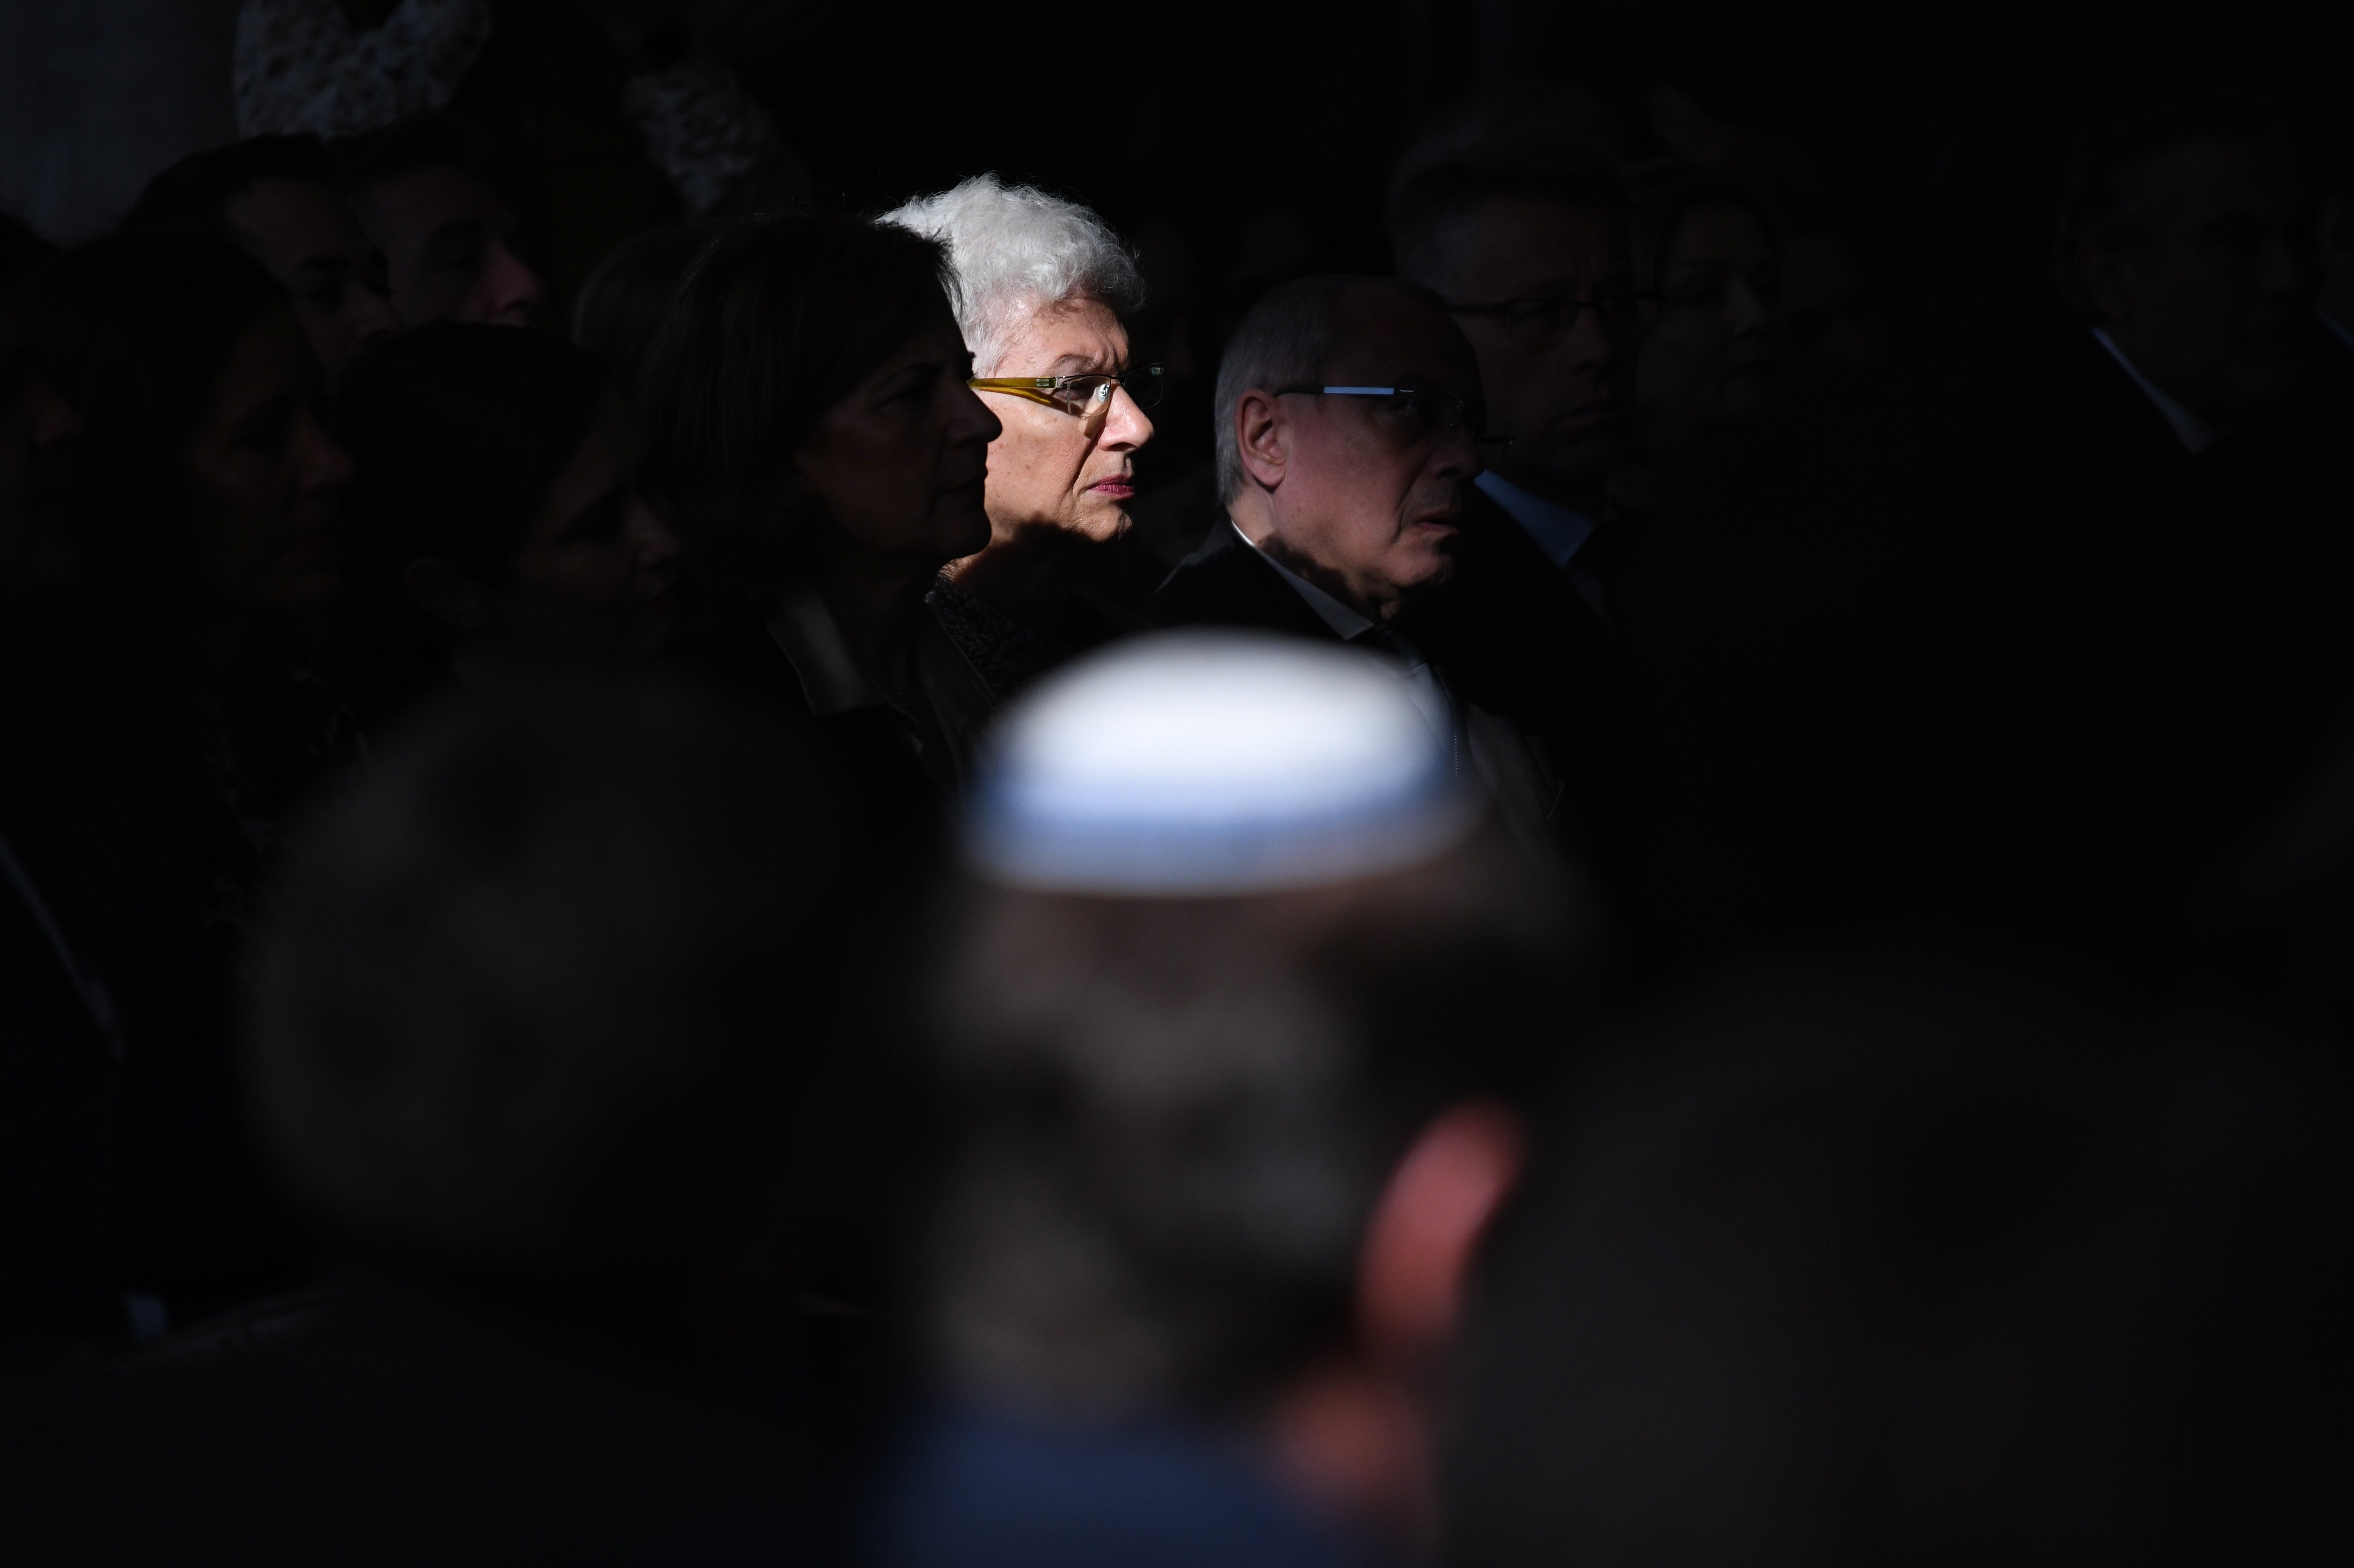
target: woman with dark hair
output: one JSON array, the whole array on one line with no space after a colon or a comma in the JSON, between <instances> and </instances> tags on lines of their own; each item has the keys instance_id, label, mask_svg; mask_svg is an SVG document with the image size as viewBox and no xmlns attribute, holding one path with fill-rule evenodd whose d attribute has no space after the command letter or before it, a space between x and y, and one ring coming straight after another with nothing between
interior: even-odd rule
<instances>
[{"instance_id":1,"label":"woman with dark hair","mask_svg":"<svg viewBox=\"0 0 2354 1568\"><path fill-rule=\"evenodd\" d=\"M124 739L143 800L207 927L233 937L250 925L262 866L287 813L323 770L359 747L353 714L307 667L313 631L341 584L341 506L351 467L317 414L323 372L286 293L258 264L219 241L196 236L102 238L69 254L43 277L27 304L27 363L75 416L66 503L77 580L48 641L62 673Z\"/></svg>"},{"instance_id":2,"label":"woman with dark hair","mask_svg":"<svg viewBox=\"0 0 2354 1568\"><path fill-rule=\"evenodd\" d=\"M596 356L550 335L514 328L439 323L387 345L356 366L336 409L335 430L355 459L355 479L349 507L356 550L383 591L429 624L430 680L452 670L468 685L480 683L485 665L503 658L644 657L665 646L675 624L676 539L637 494L638 437L621 395Z\"/></svg>"},{"instance_id":3,"label":"woman with dark hair","mask_svg":"<svg viewBox=\"0 0 2354 1568\"><path fill-rule=\"evenodd\" d=\"M688 274L654 348L648 391L659 487L685 536L702 623L699 660L790 711L867 735L883 751L914 758L937 788L950 789L962 778L993 696L925 605L941 567L981 550L991 534L984 500L988 450L1000 422L966 385L971 363L945 288L947 260L937 240L848 217L803 214L750 219L712 243Z\"/></svg>"},{"instance_id":4,"label":"woman with dark hair","mask_svg":"<svg viewBox=\"0 0 2354 1568\"><path fill-rule=\"evenodd\" d=\"M572 338L580 347L597 355L628 395L640 397L648 353L671 302L696 256L722 230L718 225L696 225L651 229L622 242L607 254L583 284L574 312Z\"/></svg>"},{"instance_id":5,"label":"woman with dark hair","mask_svg":"<svg viewBox=\"0 0 2354 1568\"><path fill-rule=\"evenodd\" d=\"M1638 184L1632 256L1638 288L1651 302L1638 361L1634 427L1638 470L1657 471L1680 461L1710 428L1758 411L1772 402L1782 384L1784 352L1779 297L1780 249L1775 225L1762 203L1737 185L1712 176L1671 169Z\"/></svg>"}]
</instances>

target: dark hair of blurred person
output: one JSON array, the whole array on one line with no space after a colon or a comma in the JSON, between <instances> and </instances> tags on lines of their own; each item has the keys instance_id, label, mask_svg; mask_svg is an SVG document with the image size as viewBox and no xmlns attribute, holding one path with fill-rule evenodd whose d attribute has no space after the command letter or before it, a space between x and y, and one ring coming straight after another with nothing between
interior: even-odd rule
<instances>
[{"instance_id":1,"label":"dark hair of blurred person","mask_svg":"<svg viewBox=\"0 0 2354 1568\"><path fill-rule=\"evenodd\" d=\"M26 618L14 612L20 595L54 590L69 567L61 518L40 507L41 478L35 473L37 459L65 433L70 416L31 372L26 357L25 327L20 304L37 273L61 253L15 216L0 212L0 408L5 408L5 423L0 423L0 603L8 609L0 646L12 646L15 634L27 630Z\"/></svg>"},{"instance_id":2,"label":"dark hair of blurred person","mask_svg":"<svg viewBox=\"0 0 2354 1568\"><path fill-rule=\"evenodd\" d=\"M757 715L660 683L546 679L514 701L451 703L418 722L324 810L289 863L246 1067L256 1116L292 1192L346 1246L311 1320L224 1362L191 1352L122 1372L20 1434L37 1452L9 1456L11 1543L54 1521L82 1558L295 1562L678 1560L743 1540L786 1555L792 1509L823 1497L848 1429L801 1430L811 1414L796 1366L796 1299L841 1210L877 1171L836 1162L866 1147L867 1074L884 1055L880 1012L908 870L822 744L785 745Z\"/></svg>"},{"instance_id":3,"label":"dark hair of blurred person","mask_svg":"<svg viewBox=\"0 0 2354 1568\"><path fill-rule=\"evenodd\" d=\"M2350 1542L2343 1499L2353 1197L2343 1065L2270 1043L2242 1021L2127 1012L2029 979L1924 955L1819 952L1722 976L1637 1027L1543 1144L1517 1207L1500 1225L1465 1340L1457 1435L1446 1468L1446 1561L1473 1568L1527 1565L2133 1564L2343 1561Z\"/></svg>"},{"instance_id":4,"label":"dark hair of blurred person","mask_svg":"<svg viewBox=\"0 0 2354 1568\"><path fill-rule=\"evenodd\" d=\"M2354 356L2354 109L2341 103L2335 106L2334 118L2316 135L2317 154L2314 162L2320 197L2317 229L2320 285L2319 310L2329 340L2344 355Z\"/></svg>"},{"instance_id":5,"label":"dark hair of blurred person","mask_svg":"<svg viewBox=\"0 0 2354 1568\"><path fill-rule=\"evenodd\" d=\"M366 231L385 256L391 301L403 323L412 327L440 320L510 325L532 325L547 294L539 275L521 256L521 219L498 186L494 156L466 124L447 115L428 115L353 139L334 149L343 188Z\"/></svg>"},{"instance_id":6,"label":"dark hair of blurred person","mask_svg":"<svg viewBox=\"0 0 2354 1568\"><path fill-rule=\"evenodd\" d=\"M249 1144L228 1071L233 1017L228 956L200 933L175 859L189 847L168 839L131 762L156 715L92 712L84 679L91 653L74 634L78 613L89 610L64 466L83 423L36 366L16 306L27 274L58 254L12 220L0 225L0 1363L91 1359L298 1279L307 1259ZM101 635L141 635L107 620Z\"/></svg>"},{"instance_id":7,"label":"dark hair of blurred person","mask_svg":"<svg viewBox=\"0 0 2354 1568\"><path fill-rule=\"evenodd\" d=\"M378 587L429 620L440 634L437 668L472 684L486 677L485 661L647 657L665 647L675 623L676 539L637 493L638 436L629 408L601 362L586 351L539 332L449 323L421 328L362 361L335 408L334 429L353 459L355 479L348 503L354 546Z\"/></svg>"},{"instance_id":8,"label":"dark hair of blurred person","mask_svg":"<svg viewBox=\"0 0 2354 1568\"><path fill-rule=\"evenodd\" d=\"M2287 117L2267 100L2238 90L2214 88L2122 98L2098 115L2077 147L2062 203L2058 257L2064 290L2106 347L2127 367L2194 450L2247 413L2280 402L2295 390L2316 343L2313 208L2295 133Z\"/></svg>"},{"instance_id":9,"label":"dark hair of blurred person","mask_svg":"<svg viewBox=\"0 0 2354 1568\"><path fill-rule=\"evenodd\" d=\"M1696 440L1722 423L1751 416L1772 403L1784 377L1778 234L1765 204L1736 185L1670 169L1639 182L1632 231L1635 285L1648 299L1648 312L1635 377L1634 443L1648 470L1671 467L1690 454Z\"/></svg>"},{"instance_id":10,"label":"dark hair of blurred person","mask_svg":"<svg viewBox=\"0 0 2354 1568\"><path fill-rule=\"evenodd\" d=\"M1509 1097L1556 1046L1570 920L1555 883L1514 853L1394 674L1337 645L1198 630L1124 642L1048 678L1008 719L973 811L933 993L939 1158L932 1223L920 1237L927 1334L945 1404L914 1432L875 1518L881 1563L1337 1562L1412 1552L1427 1531L1428 1378L1451 1330L1472 1242L1517 1173L1520 1126Z\"/></svg>"},{"instance_id":11,"label":"dark hair of blurred person","mask_svg":"<svg viewBox=\"0 0 2354 1568\"><path fill-rule=\"evenodd\" d=\"M349 710L305 668L311 623L342 583L342 503L351 468L318 414L323 372L284 291L257 263L218 240L192 236L124 235L89 242L47 271L28 304L27 364L73 414L66 500L75 587L48 617L50 673L111 718L135 753L143 798L208 926L231 932L251 920L263 859L303 789L358 744Z\"/></svg>"},{"instance_id":12,"label":"dark hair of blurred person","mask_svg":"<svg viewBox=\"0 0 2354 1568\"><path fill-rule=\"evenodd\" d=\"M335 163L315 138L268 135L192 154L154 176L120 226L124 232L202 234L227 241L258 260L288 291L331 384L352 358L372 343L398 331L401 323L390 302L384 254L367 237L338 188Z\"/></svg>"},{"instance_id":13,"label":"dark hair of blurred person","mask_svg":"<svg viewBox=\"0 0 2354 1568\"><path fill-rule=\"evenodd\" d=\"M721 230L718 225L657 228L634 236L610 249L584 282L574 310L572 341L601 360L618 385L636 401L642 397L645 362L664 315L695 259Z\"/></svg>"},{"instance_id":14,"label":"dark hair of blurred person","mask_svg":"<svg viewBox=\"0 0 2354 1568\"><path fill-rule=\"evenodd\" d=\"M993 696L925 605L939 568L987 544L986 463L999 421L966 386L971 362L947 294L947 258L938 241L864 219L815 213L748 218L715 241L693 267L663 326L649 372L650 476L688 549L690 609L708 670L761 693L780 712L864 733L870 752L904 768L911 752L925 777L944 789L962 776Z\"/></svg>"}]
</instances>

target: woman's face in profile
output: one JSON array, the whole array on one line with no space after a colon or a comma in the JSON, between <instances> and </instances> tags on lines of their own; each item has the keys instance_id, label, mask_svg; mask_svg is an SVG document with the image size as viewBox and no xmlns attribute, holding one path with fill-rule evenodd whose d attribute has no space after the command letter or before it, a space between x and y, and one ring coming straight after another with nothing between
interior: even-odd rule
<instances>
[{"instance_id":1,"label":"woman's face in profile","mask_svg":"<svg viewBox=\"0 0 2354 1568\"><path fill-rule=\"evenodd\" d=\"M928 569L980 551L991 539L985 496L989 444L1000 434L1000 421L967 386L970 355L943 299L935 319L907 340L854 391L828 410L796 454L796 472L805 497L816 504L811 524L822 537L804 540L806 546L882 556Z\"/></svg>"},{"instance_id":2,"label":"woman's face in profile","mask_svg":"<svg viewBox=\"0 0 2354 1568\"><path fill-rule=\"evenodd\" d=\"M677 542L668 527L638 493L632 482L638 445L628 411L618 393L609 393L601 415L516 543L505 584L491 593L495 626L515 646L557 652L612 652L640 656L658 652L668 641L676 622Z\"/></svg>"},{"instance_id":3,"label":"woman's face in profile","mask_svg":"<svg viewBox=\"0 0 2354 1568\"><path fill-rule=\"evenodd\" d=\"M342 501L352 476L351 463L319 419L316 403L323 376L293 309L278 305L260 315L239 334L182 454L202 584L217 601L246 611L301 609L320 604L333 595L339 581Z\"/></svg>"},{"instance_id":4,"label":"woman's face in profile","mask_svg":"<svg viewBox=\"0 0 2354 1568\"><path fill-rule=\"evenodd\" d=\"M1657 313L1645 336L1638 361L1637 411L1653 442L1687 437L1719 419L1743 417L1770 402L1779 378L1778 260L1772 240L1756 217L1740 205L1714 202L1694 206L1682 216L1662 265Z\"/></svg>"}]
</instances>

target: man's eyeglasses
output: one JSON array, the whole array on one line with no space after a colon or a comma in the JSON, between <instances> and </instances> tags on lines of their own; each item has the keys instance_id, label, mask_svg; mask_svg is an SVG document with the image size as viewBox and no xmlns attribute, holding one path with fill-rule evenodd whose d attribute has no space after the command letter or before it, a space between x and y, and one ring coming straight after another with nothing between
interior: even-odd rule
<instances>
[{"instance_id":1,"label":"man's eyeglasses","mask_svg":"<svg viewBox=\"0 0 2354 1568\"><path fill-rule=\"evenodd\" d=\"M971 378L966 383L972 390L1002 393L1027 399L1091 421L1108 416L1116 390L1125 389L1140 408L1152 408L1161 400L1162 366L1154 363L1119 373L1091 373L1068 376Z\"/></svg>"},{"instance_id":2,"label":"man's eyeglasses","mask_svg":"<svg viewBox=\"0 0 2354 1568\"><path fill-rule=\"evenodd\" d=\"M1628 289L1614 289L1586 299L1563 293L1490 302L1450 303L1447 308L1456 315L1496 319L1511 334L1532 343L1552 343L1570 334L1585 311L1593 311L1606 334L1616 340L1636 336L1643 325L1645 305L1653 298Z\"/></svg>"},{"instance_id":3,"label":"man's eyeglasses","mask_svg":"<svg viewBox=\"0 0 2354 1568\"><path fill-rule=\"evenodd\" d=\"M1277 389L1276 396L1343 397L1378 399L1375 409L1397 424L1412 439L1441 439L1467 427L1479 445L1501 450L1511 446L1511 438L1486 434L1484 411L1469 406L1458 395L1443 389L1401 387L1324 386L1297 386Z\"/></svg>"}]
</instances>

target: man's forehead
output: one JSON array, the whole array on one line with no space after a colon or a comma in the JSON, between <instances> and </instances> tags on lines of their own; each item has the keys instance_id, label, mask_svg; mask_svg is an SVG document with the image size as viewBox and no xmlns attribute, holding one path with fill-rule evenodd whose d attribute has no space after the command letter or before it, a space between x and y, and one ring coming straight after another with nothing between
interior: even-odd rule
<instances>
[{"instance_id":1,"label":"man's forehead","mask_svg":"<svg viewBox=\"0 0 2354 1568\"><path fill-rule=\"evenodd\" d=\"M1342 297L1336 311L1341 329L1341 344L1329 373L1375 376L1406 381L1436 379L1466 391L1477 389L1477 363L1471 347L1449 314L1433 303L1387 288L1362 287Z\"/></svg>"}]
</instances>

